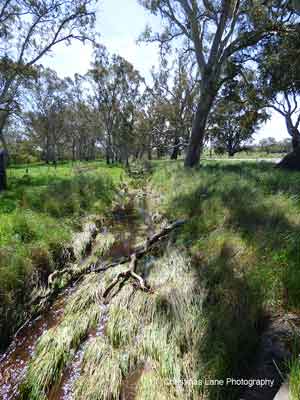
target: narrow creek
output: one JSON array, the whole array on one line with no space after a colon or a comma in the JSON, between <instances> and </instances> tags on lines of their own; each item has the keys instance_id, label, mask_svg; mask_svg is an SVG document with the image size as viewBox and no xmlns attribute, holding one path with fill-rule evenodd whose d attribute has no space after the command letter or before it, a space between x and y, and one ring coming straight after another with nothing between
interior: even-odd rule
<instances>
[{"instance_id":1,"label":"narrow creek","mask_svg":"<svg viewBox=\"0 0 300 400\"><path fill-rule=\"evenodd\" d=\"M45 311L25 325L16 335L5 353L0 356L0 400L19 400L19 388L26 374L30 360L34 354L39 338L49 330L59 325L64 317L64 309L69 299L81 286L81 281L69 286L58 296L49 309ZM115 239L108 251L103 257L103 262L124 257L130 256L138 243L144 242L146 238L153 235L157 229L150 212L146 193L141 191L129 194L125 205L118 205L112 210L111 217L102 228L100 235L112 235ZM86 348L98 337L104 336L108 317L108 306L100 302L99 309L100 320L97 327L90 329L84 339L76 350L70 362L65 367L58 383L51 388L47 396L48 400L74 400L73 392L75 385L81 374L82 363ZM135 400L137 384L143 373L151 370L151 366L145 365L127 376L122 385L121 396L122 400ZM272 390L265 389L263 394L257 389L242 393L242 398L248 399L272 399L279 387L277 383ZM94 257L97 250L96 244L84 261L88 263ZM263 342L261 354L269 365L269 357L265 357L266 350L270 348ZM272 370L270 377L276 376L277 372ZM272 356L274 351L272 346Z\"/></svg>"},{"instance_id":2,"label":"narrow creek","mask_svg":"<svg viewBox=\"0 0 300 400\"><path fill-rule=\"evenodd\" d=\"M0 400L17 400L19 393L19 387L26 373L29 362L33 355L37 344L40 337L50 329L58 325L63 318L64 308L69 297L80 287L80 283L75 283L66 289L59 295L50 308L24 326L16 335L5 353L0 356ZM139 192L138 195L132 194L128 195L128 202L123 206L118 206L113 210L111 219L102 230L101 235L112 234L115 240L108 252L103 258L103 261L130 255L134 247L138 242L143 241L154 232L154 227L149 212L147 198L145 192ZM72 400L72 386L80 374L81 364L86 345L94 338L104 334L107 317L107 307L102 303L99 310L101 317L100 322L97 328L90 331L85 339L77 350L72 361L65 369L59 384L52 388L48 395L48 400ZM97 249L93 248L88 258L92 258Z\"/></svg>"},{"instance_id":3,"label":"narrow creek","mask_svg":"<svg viewBox=\"0 0 300 400\"><path fill-rule=\"evenodd\" d=\"M5 353L0 357L0 399L3 400L17 399L18 395L18 388L26 373L28 363L34 352L38 340L43 333L59 324L62 318L64 306L68 298L75 291L75 286L71 286L62 293L53 304L48 311L46 311L31 321L20 330L15 337Z\"/></svg>"}]
</instances>

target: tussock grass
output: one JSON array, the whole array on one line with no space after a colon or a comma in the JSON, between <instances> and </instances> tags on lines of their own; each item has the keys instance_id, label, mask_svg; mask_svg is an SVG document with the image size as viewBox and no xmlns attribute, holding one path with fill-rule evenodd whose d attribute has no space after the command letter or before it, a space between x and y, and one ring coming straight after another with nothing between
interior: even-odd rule
<instances>
[{"instance_id":1,"label":"tussock grass","mask_svg":"<svg viewBox=\"0 0 300 400\"><path fill-rule=\"evenodd\" d=\"M300 356L299 357L300 351L299 332L298 332L294 334L294 342L292 348L293 354L292 358L289 363L288 367L289 373L289 385L291 400L295 400L299 399L300 395Z\"/></svg>"},{"instance_id":2,"label":"tussock grass","mask_svg":"<svg viewBox=\"0 0 300 400\"><path fill-rule=\"evenodd\" d=\"M166 385L166 383L155 370L147 372L142 375L141 380L138 386L137 398L145 400L161 399L162 400L175 400L179 398L178 393L180 393L180 388L177 390L174 389L174 385L170 384L171 385Z\"/></svg>"},{"instance_id":3,"label":"tussock grass","mask_svg":"<svg viewBox=\"0 0 300 400\"><path fill-rule=\"evenodd\" d=\"M290 388L291 400L295 400L299 399L300 395L300 378L299 380L300 374L300 361L298 356L298 359L294 360L291 366L289 378Z\"/></svg>"},{"instance_id":4,"label":"tussock grass","mask_svg":"<svg viewBox=\"0 0 300 400\"><path fill-rule=\"evenodd\" d=\"M33 357L30 362L26 377L21 390L23 399L41 400L47 398L47 394L51 386L60 380L62 372L75 353L80 344L87 335L90 329L96 327L101 317L101 311L98 302L99 281L97 275L92 274L85 279L81 286L70 298L66 306L62 322L58 326L51 329L44 334L40 339Z\"/></svg>"},{"instance_id":5,"label":"tussock grass","mask_svg":"<svg viewBox=\"0 0 300 400\"><path fill-rule=\"evenodd\" d=\"M83 363L81 376L77 382L75 392L74 394L76 399L84 400L91 399L95 400L102 399L108 400L111 399L117 399L121 389L122 379L122 369L124 374L127 372L126 367L126 360L105 341L101 338L97 338L89 345L85 353ZM125 365L125 371L123 368Z\"/></svg>"},{"instance_id":6,"label":"tussock grass","mask_svg":"<svg viewBox=\"0 0 300 400\"><path fill-rule=\"evenodd\" d=\"M150 394L149 389L154 380L161 383L155 390L165 398L197 398L200 389L195 386L188 387L185 392L177 382L181 379L197 379L198 373L198 361L195 356L195 351L202 339L205 328L202 312L202 307L205 296L205 290L199 282L188 257L174 250L170 250L166 255L159 259L147 274L148 281L154 290L153 294L133 290L130 284L125 285L122 289L110 302L108 319L105 339L98 339L89 345L84 356L84 366L81 377L76 384L75 399L102 399L119 398L124 380L133 372L141 368L146 364L151 366L150 370L136 385L146 399Z\"/></svg>"},{"instance_id":7,"label":"tussock grass","mask_svg":"<svg viewBox=\"0 0 300 400\"><path fill-rule=\"evenodd\" d=\"M152 178L152 186L164 195L159 208L170 218L187 217L189 221L180 232L177 238L177 245L188 249L200 280L204 282L207 290L207 298L204 303L203 312L206 328L196 359L201 360L203 374L207 377L221 379L228 376L241 376L255 353L260 332L260 321L263 313L290 311L299 311L300 305L299 245L300 231L300 207L299 198L300 174L291 172L276 170L271 164L208 162L197 170L187 171L178 163L156 163L156 168ZM212 399L234 399L238 397L238 392L227 388L210 387L207 394Z\"/></svg>"},{"instance_id":8,"label":"tussock grass","mask_svg":"<svg viewBox=\"0 0 300 400\"><path fill-rule=\"evenodd\" d=\"M94 247L96 248L95 255L99 257L101 257L107 253L114 243L115 241L115 236L109 232L104 234L102 233L98 234L95 241Z\"/></svg>"}]
</instances>

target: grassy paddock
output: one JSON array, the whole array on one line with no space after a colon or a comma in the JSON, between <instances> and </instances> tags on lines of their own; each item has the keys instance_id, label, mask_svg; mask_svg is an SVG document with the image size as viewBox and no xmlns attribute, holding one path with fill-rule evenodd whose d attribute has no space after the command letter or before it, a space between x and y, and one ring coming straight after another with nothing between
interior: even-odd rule
<instances>
[{"instance_id":1,"label":"grassy paddock","mask_svg":"<svg viewBox=\"0 0 300 400\"><path fill-rule=\"evenodd\" d=\"M45 285L48 275L59 266L61 252L75 230L80 228L80 219L88 213L103 213L111 204L117 186L124 172L118 167L107 167L104 162L94 162L73 164L69 163L61 164L56 167L41 165L21 166L13 167L8 170L9 189L0 195L0 329L1 345L4 346L9 336L14 329L24 318L26 310L24 306L30 298L30 294L34 288Z\"/></svg>"},{"instance_id":2,"label":"grassy paddock","mask_svg":"<svg viewBox=\"0 0 300 400\"><path fill-rule=\"evenodd\" d=\"M213 151L212 154L209 150L205 150L203 154L203 157L209 159L210 157L218 159L230 160L239 159L254 159L252 160L259 159L281 159L287 154L285 153L274 152L254 151L243 151L236 153L233 157L229 157L227 153L223 154L218 154Z\"/></svg>"}]
</instances>

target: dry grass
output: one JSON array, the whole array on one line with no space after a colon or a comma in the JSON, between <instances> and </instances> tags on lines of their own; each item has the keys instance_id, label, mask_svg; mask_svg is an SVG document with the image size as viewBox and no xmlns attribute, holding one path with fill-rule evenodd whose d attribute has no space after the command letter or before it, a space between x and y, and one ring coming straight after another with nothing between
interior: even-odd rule
<instances>
[{"instance_id":1,"label":"dry grass","mask_svg":"<svg viewBox=\"0 0 300 400\"><path fill-rule=\"evenodd\" d=\"M76 385L76 399L100 399L119 398L124 380L128 375L145 364L151 365L151 372L145 374L138 383L138 390L146 397L153 379L160 381L160 385L157 391L166 398L196 398L199 394L194 386L183 388L175 383L182 379L197 379L199 367L195 349L199 344L205 329L201 311L204 298L205 290L200 289L196 276L192 269L190 261L187 256L171 250L162 258L157 260L154 267L149 272L148 281L154 289L154 293L150 294L139 291L134 291L129 283L111 300L105 339L97 339L89 345L84 357L84 365L83 372Z\"/></svg>"}]
</instances>

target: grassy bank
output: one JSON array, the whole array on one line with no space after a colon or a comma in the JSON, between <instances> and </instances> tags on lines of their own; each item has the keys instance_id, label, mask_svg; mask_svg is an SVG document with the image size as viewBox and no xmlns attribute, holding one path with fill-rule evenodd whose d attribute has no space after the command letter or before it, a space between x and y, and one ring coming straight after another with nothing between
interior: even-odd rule
<instances>
[{"instance_id":1,"label":"grassy bank","mask_svg":"<svg viewBox=\"0 0 300 400\"><path fill-rule=\"evenodd\" d=\"M10 334L24 319L26 312L24 304L28 303L33 290L46 284L48 275L55 269L60 267L63 262L62 257L63 249L70 240L73 232L81 229L81 218L89 213L102 214L110 205L123 171L118 167L108 167L102 162L91 163L61 164L56 168L43 165L19 166L8 170L9 189L0 195L0 329L1 345L4 346Z\"/></svg>"},{"instance_id":2,"label":"grassy bank","mask_svg":"<svg viewBox=\"0 0 300 400\"><path fill-rule=\"evenodd\" d=\"M161 208L170 218L187 217L189 222L177 238L177 244L188 250L195 268L201 276L208 292L207 299L203 310L207 326L201 350L206 373L219 379L228 376L238 376L243 370L243 361L250 362L259 335L261 316L279 313L294 312L299 315L300 307L300 201L299 195L300 174L277 170L267 163L244 163L208 162L197 171L186 171L179 163L175 164L165 162L156 164L156 170L152 179L155 189L163 193ZM299 361L295 360L291 366L292 384L298 381ZM224 397L221 388L216 388L218 394L213 395L214 389L210 391L211 398L231 398L227 387ZM295 390L299 393L299 384Z\"/></svg>"},{"instance_id":3,"label":"grassy bank","mask_svg":"<svg viewBox=\"0 0 300 400\"><path fill-rule=\"evenodd\" d=\"M230 377L244 377L257 349L266 316L291 311L298 313L300 308L299 237L300 229L299 196L300 174L278 171L268 164L208 162L198 170L186 171L179 162L153 162L153 175L149 177L148 198L151 214L159 221L164 221L163 215L170 219L185 218L188 222L159 244L146 256L138 261L138 272L146 279L152 289L149 293L138 290L129 280L115 287L115 296L103 308L102 295L115 276L126 269L127 265L115 267L101 274L89 274L68 300L60 323L45 333L38 342L36 351L30 362L21 391L24 399L43 400L53 388L58 387L63 372L81 346L83 354L80 376L74 381L73 396L76 400L91 400L118 399L133 393L141 400L163 399L184 399L235 400L241 397L239 386L208 384ZM297 400L299 393L299 360L296 356L291 362L291 384ZM104 334L96 335L95 330L101 324ZM156 231L161 222L157 222Z\"/></svg>"}]
</instances>

